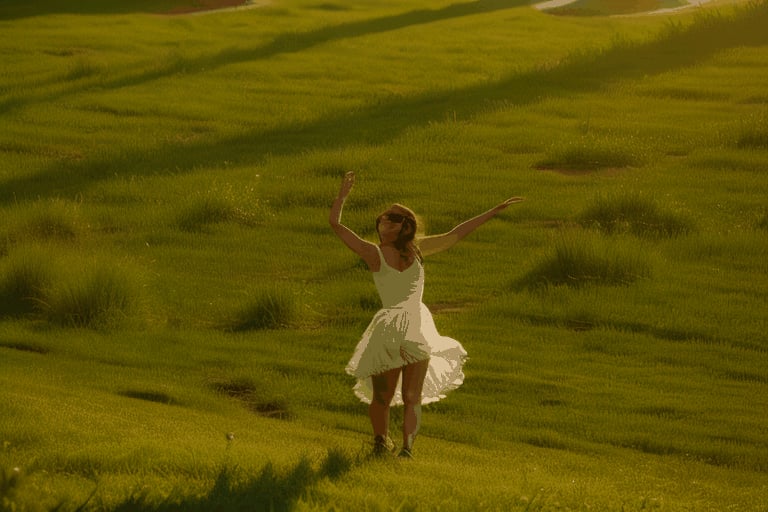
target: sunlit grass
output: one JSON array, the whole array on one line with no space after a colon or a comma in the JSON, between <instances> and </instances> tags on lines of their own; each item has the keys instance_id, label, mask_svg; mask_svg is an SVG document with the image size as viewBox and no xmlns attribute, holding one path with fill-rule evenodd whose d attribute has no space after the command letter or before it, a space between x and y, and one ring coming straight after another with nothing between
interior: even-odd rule
<instances>
[{"instance_id":1,"label":"sunlit grass","mask_svg":"<svg viewBox=\"0 0 768 512\"><path fill-rule=\"evenodd\" d=\"M2 499L21 510L203 510L262 506L277 510L760 510L765 507L765 398L766 181L765 116L765 2L697 10L672 19L551 16L531 9L527 2L313 2L308 0L198 17L146 16L167 3L4 4L0 11L3 55L0 138L0 424ZM423 216L425 233L439 233L515 194L526 197L448 252L427 259L426 301L441 332L462 341L470 353L465 384L443 402L426 407L415 461L371 460L367 407L355 399L343 367L378 303L368 270L328 230L328 208L347 169L359 177L343 213L347 225L374 241L373 218L392 202L406 203ZM393 416L392 436L398 438L399 412Z\"/></svg>"}]
</instances>

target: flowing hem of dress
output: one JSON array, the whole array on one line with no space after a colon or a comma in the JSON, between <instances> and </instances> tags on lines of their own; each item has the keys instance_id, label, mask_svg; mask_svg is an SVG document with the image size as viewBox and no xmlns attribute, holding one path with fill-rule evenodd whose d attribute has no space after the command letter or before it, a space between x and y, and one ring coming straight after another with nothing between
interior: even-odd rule
<instances>
[{"instance_id":1,"label":"flowing hem of dress","mask_svg":"<svg viewBox=\"0 0 768 512\"><path fill-rule=\"evenodd\" d=\"M439 356L432 356L423 387L421 403L423 405L434 403L446 398L447 393L460 387L463 383L465 376L463 372L463 366L467 359L466 353L460 348L463 353L449 360ZM355 369L348 366L345 371L358 379L353 388L354 395L363 403L370 404L373 397L373 392L371 376L360 376L356 374ZM402 374L397 383L396 390L390 405L395 406L404 405L401 386L402 380ZM385 368L373 374L374 375L398 368L399 367Z\"/></svg>"}]
</instances>

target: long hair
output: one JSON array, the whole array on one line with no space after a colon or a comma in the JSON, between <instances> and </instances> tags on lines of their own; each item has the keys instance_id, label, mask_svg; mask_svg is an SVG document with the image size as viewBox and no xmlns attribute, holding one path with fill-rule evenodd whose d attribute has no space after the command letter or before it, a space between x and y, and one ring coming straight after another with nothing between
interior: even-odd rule
<instances>
[{"instance_id":1,"label":"long hair","mask_svg":"<svg viewBox=\"0 0 768 512\"><path fill-rule=\"evenodd\" d=\"M397 203L391 206L401 209L403 212L404 220L397 238L394 243L399 252L402 259L408 259L412 253L420 262L423 262L423 257L415 240L418 224L417 218L414 212L409 208ZM376 223L376 229L378 234L378 228L384 214L377 216Z\"/></svg>"}]
</instances>

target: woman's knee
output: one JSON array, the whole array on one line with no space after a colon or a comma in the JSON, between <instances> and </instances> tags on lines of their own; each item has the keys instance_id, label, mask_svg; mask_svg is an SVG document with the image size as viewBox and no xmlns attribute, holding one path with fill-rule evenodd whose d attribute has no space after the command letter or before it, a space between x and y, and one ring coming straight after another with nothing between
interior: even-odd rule
<instances>
[{"instance_id":1,"label":"woman's knee","mask_svg":"<svg viewBox=\"0 0 768 512\"><path fill-rule=\"evenodd\" d=\"M404 369L403 376L403 387L402 389L403 401L406 406L420 405L422 397L422 391L426 374L428 370L429 359L408 366Z\"/></svg>"},{"instance_id":2,"label":"woman's knee","mask_svg":"<svg viewBox=\"0 0 768 512\"><path fill-rule=\"evenodd\" d=\"M378 404L383 405L389 405L393 398L395 390L394 391L394 386L389 385L386 379L375 379L373 385L373 401Z\"/></svg>"},{"instance_id":3,"label":"woman's knee","mask_svg":"<svg viewBox=\"0 0 768 512\"><path fill-rule=\"evenodd\" d=\"M387 389L381 389L377 390L375 389L373 393L373 400L376 404L383 405L389 405L393 398L394 392Z\"/></svg>"},{"instance_id":4,"label":"woman's knee","mask_svg":"<svg viewBox=\"0 0 768 512\"><path fill-rule=\"evenodd\" d=\"M403 390L403 402L406 407L412 407L417 406L421 404L421 390Z\"/></svg>"},{"instance_id":5,"label":"woman's knee","mask_svg":"<svg viewBox=\"0 0 768 512\"><path fill-rule=\"evenodd\" d=\"M395 369L384 373L372 376L373 402L384 405L389 405L394 397L395 391L400 373L400 369Z\"/></svg>"}]
</instances>

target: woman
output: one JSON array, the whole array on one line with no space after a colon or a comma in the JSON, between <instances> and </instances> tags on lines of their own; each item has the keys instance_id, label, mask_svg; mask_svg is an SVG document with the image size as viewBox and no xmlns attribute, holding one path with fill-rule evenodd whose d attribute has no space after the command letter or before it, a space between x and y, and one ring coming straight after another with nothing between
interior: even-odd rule
<instances>
[{"instance_id":1,"label":"woman","mask_svg":"<svg viewBox=\"0 0 768 512\"><path fill-rule=\"evenodd\" d=\"M343 179L340 191L332 206L329 219L332 229L346 245L366 262L373 275L383 306L374 317L360 340L345 371L359 379L354 391L360 399L369 404L369 414L374 434L374 452L381 454L394 451L394 444L388 435L390 405L404 405L402 457L411 458L414 440L420 425L421 405L440 400L446 392L461 386L464 376L462 369L467 354L458 341L440 335L437 331L430 312L422 302L424 276L422 258L448 249L511 204L522 201L518 196L511 198L492 209L457 226L448 233L416 239L417 222L413 211L396 203L377 218L376 227L380 241L378 245L365 241L340 222L343 205L354 184L354 172L347 172Z\"/></svg>"}]
</instances>

